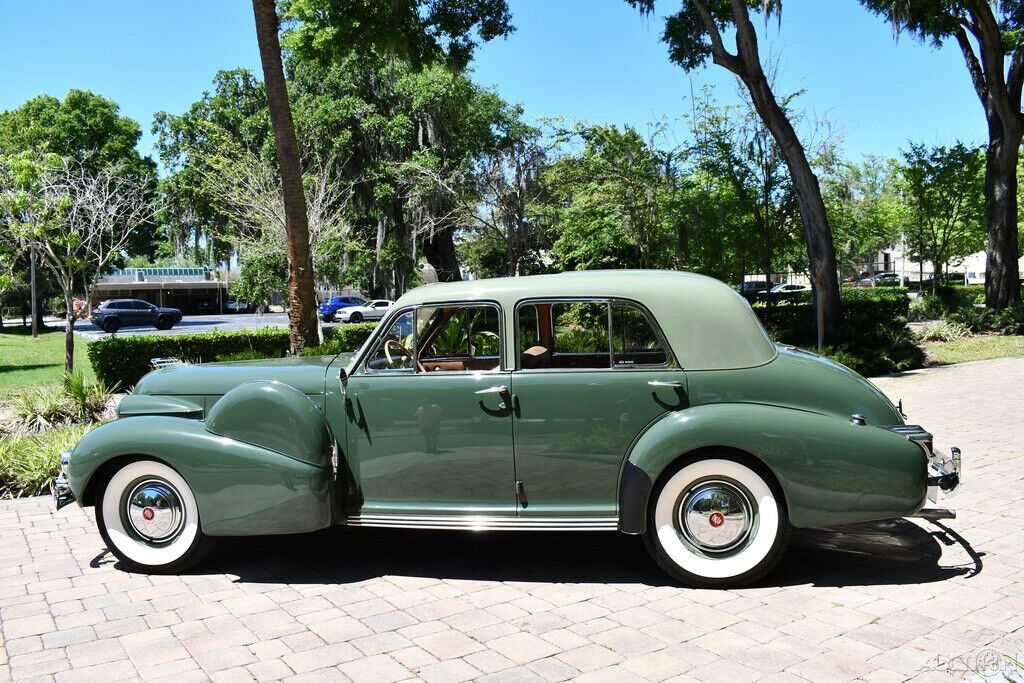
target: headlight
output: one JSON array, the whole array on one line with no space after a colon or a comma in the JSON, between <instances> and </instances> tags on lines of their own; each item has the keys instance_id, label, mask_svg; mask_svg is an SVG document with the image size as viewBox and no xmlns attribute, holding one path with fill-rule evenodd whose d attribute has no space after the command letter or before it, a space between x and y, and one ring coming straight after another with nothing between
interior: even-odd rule
<instances>
[{"instance_id":1,"label":"headlight","mask_svg":"<svg viewBox=\"0 0 1024 683\"><path fill-rule=\"evenodd\" d=\"M70 458L72 454L72 449L69 449L62 452L60 458L60 470L62 475L66 478L68 477L68 473Z\"/></svg>"}]
</instances>

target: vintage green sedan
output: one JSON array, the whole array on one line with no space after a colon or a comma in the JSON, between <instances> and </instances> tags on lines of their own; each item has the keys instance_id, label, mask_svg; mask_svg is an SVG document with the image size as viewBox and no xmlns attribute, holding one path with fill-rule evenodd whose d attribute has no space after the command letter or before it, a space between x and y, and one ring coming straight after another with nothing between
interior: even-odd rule
<instances>
[{"instance_id":1,"label":"vintage green sedan","mask_svg":"<svg viewBox=\"0 0 1024 683\"><path fill-rule=\"evenodd\" d=\"M334 525L450 530L607 531L641 534L656 562L675 579L693 586L736 586L756 580L777 564L792 530L916 515L938 517L953 514L921 507L959 485L960 452L935 453L930 433L905 423L900 410L859 374L814 354L772 343L744 298L714 279L681 272L619 271L573 273L428 285L403 295L359 352L331 357L194 365L175 363L149 373L119 405L119 418L90 432L63 458L62 473L54 488L58 507L73 501L93 507L104 543L129 571L177 573L202 561L215 537L310 532Z\"/></svg>"}]
</instances>

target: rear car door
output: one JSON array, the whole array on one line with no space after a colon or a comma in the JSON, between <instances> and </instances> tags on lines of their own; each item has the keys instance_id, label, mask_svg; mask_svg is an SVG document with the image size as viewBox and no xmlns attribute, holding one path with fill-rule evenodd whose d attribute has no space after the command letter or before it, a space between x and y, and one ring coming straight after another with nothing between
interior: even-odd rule
<instances>
[{"instance_id":1,"label":"rear car door","mask_svg":"<svg viewBox=\"0 0 1024 683\"><path fill-rule=\"evenodd\" d=\"M651 316L637 303L600 299L588 300L550 300L521 302L516 311L518 366L511 381L518 411L514 423L516 476L521 489L519 515L545 517L587 516L612 518L617 514L618 480L623 462L633 441L653 421L668 412L687 407L685 376Z\"/></svg>"}]
</instances>

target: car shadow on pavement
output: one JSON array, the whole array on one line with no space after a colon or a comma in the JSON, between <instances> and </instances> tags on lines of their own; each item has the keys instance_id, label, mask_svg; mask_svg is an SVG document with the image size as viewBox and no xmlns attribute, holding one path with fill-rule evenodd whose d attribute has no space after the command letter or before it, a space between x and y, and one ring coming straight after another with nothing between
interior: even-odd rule
<instances>
[{"instance_id":1,"label":"car shadow on pavement","mask_svg":"<svg viewBox=\"0 0 1024 683\"><path fill-rule=\"evenodd\" d=\"M446 579L588 583L632 583L654 586L675 585L650 559L640 538L611 533L560 533L419 531L342 528L307 535L225 539L197 573L222 573L237 576L239 582L276 582L292 584L348 584L388 575ZM982 556L951 528L937 523L924 528L904 519L795 532L788 552L774 571L757 583L761 586L813 585L819 586L894 585L929 583L981 572ZM960 546L969 559L965 564L950 566L939 564L944 547Z\"/></svg>"}]
</instances>

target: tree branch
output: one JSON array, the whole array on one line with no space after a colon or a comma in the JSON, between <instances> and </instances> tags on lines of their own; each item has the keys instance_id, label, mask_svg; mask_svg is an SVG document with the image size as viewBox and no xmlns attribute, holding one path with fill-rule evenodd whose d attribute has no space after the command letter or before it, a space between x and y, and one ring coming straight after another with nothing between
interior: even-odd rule
<instances>
[{"instance_id":1,"label":"tree branch","mask_svg":"<svg viewBox=\"0 0 1024 683\"><path fill-rule=\"evenodd\" d=\"M691 0L700 15L707 31L712 44L712 56L714 62L741 77L743 70L742 65L738 57L728 52L724 45L718 25L704 0Z\"/></svg>"}]
</instances>

